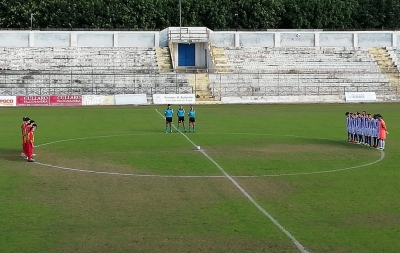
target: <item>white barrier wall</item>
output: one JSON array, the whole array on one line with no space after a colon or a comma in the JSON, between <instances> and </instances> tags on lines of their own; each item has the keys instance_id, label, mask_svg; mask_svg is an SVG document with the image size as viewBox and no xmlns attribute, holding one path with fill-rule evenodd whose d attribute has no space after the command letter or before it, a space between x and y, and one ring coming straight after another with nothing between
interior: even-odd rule
<instances>
[{"instance_id":1,"label":"white barrier wall","mask_svg":"<svg viewBox=\"0 0 400 253\"><path fill-rule=\"evenodd\" d=\"M394 31L367 31L345 32L308 31L295 31L276 30L272 31L259 31L255 32L231 31L226 31L210 32L210 38L213 46L220 47L315 47L323 46L326 47L395 47L400 46L399 37L400 39L400 32Z\"/></svg>"},{"instance_id":2,"label":"white barrier wall","mask_svg":"<svg viewBox=\"0 0 400 253\"><path fill-rule=\"evenodd\" d=\"M149 104L146 94L118 94L116 95L84 95L58 96L54 95L50 96L0 96L0 107L13 106L91 106L114 105L145 105ZM230 97L221 97L221 104L257 104L280 103L342 103L346 102L351 103L367 103L381 101L393 101L392 97L377 97L375 92L346 92L345 95L324 95L290 96L252 96ZM184 104L196 104L195 94L153 94L153 104L171 104L175 105Z\"/></svg>"},{"instance_id":3,"label":"white barrier wall","mask_svg":"<svg viewBox=\"0 0 400 253\"><path fill-rule=\"evenodd\" d=\"M136 47L151 48L159 46L159 31L152 31L148 32L144 31L136 32L132 31L128 32L120 31L45 31L18 31L9 30L5 31L0 31L0 47L82 47Z\"/></svg>"},{"instance_id":4,"label":"white barrier wall","mask_svg":"<svg viewBox=\"0 0 400 253\"><path fill-rule=\"evenodd\" d=\"M268 31L256 31L252 32L244 31L214 31L207 29L204 35L208 36L213 46L222 47L302 47L306 46L343 47L395 47L400 46L400 32L396 31L354 31L356 32L345 31L341 32L304 30L296 31L278 30ZM161 31L24 31L10 30L0 31L0 47L142 47L149 48L163 46L168 46L168 33L171 28L167 28ZM182 27L182 29L195 29L191 28Z\"/></svg>"},{"instance_id":5,"label":"white barrier wall","mask_svg":"<svg viewBox=\"0 0 400 253\"><path fill-rule=\"evenodd\" d=\"M88 106L93 105L91 106L104 105L115 105L115 99L114 95L83 95L82 98L82 105L86 105Z\"/></svg>"},{"instance_id":6,"label":"white barrier wall","mask_svg":"<svg viewBox=\"0 0 400 253\"><path fill-rule=\"evenodd\" d=\"M195 94L153 94L153 103L156 104L195 104Z\"/></svg>"},{"instance_id":7,"label":"white barrier wall","mask_svg":"<svg viewBox=\"0 0 400 253\"><path fill-rule=\"evenodd\" d=\"M345 92L345 96L346 102L350 103L369 102L376 102L377 100L376 93L374 92Z\"/></svg>"},{"instance_id":8,"label":"white barrier wall","mask_svg":"<svg viewBox=\"0 0 400 253\"><path fill-rule=\"evenodd\" d=\"M115 95L115 105L140 105L147 104L147 95L145 94L121 94L119 95Z\"/></svg>"},{"instance_id":9,"label":"white barrier wall","mask_svg":"<svg viewBox=\"0 0 400 253\"><path fill-rule=\"evenodd\" d=\"M313 96L253 96L231 97L221 97L221 104L255 104L276 103L341 103L345 102L345 97L342 95L322 95L318 96L317 95Z\"/></svg>"},{"instance_id":10,"label":"white barrier wall","mask_svg":"<svg viewBox=\"0 0 400 253\"><path fill-rule=\"evenodd\" d=\"M16 96L0 96L0 107L11 106L16 106Z\"/></svg>"}]
</instances>

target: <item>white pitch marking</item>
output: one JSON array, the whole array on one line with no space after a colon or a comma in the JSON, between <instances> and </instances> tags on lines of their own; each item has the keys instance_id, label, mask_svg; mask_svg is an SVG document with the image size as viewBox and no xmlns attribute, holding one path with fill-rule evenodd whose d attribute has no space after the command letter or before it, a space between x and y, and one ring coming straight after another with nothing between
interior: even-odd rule
<instances>
[{"instance_id":1,"label":"white pitch marking","mask_svg":"<svg viewBox=\"0 0 400 253\"><path fill-rule=\"evenodd\" d=\"M160 134L158 133L153 133L151 134L133 134L115 135L97 136L84 137L78 138L68 139L56 141L46 143L38 145L35 146L37 147L44 146L53 144L58 143L70 141L81 140L91 139L100 138L104 138L119 137L130 136L149 135Z\"/></svg>"},{"instance_id":2,"label":"white pitch marking","mask_svg":"<svg viewBox=\"0 0 400 253\"><path fill-rule=\"evenodd\" d=\"M249 199L251 203L273 222L282 232L286 234L300 251L300 252L304 253L308 253L304 246L302 246L298 240L288 231L273 217L254 200L236 181L215 161L202 149L200 149L200 152L214 164L225 176L227 178ZM198 146L183 133L181 131L180 134L184 136L190 143L196 147ZM156 109L155 109L158 114L162 117L164 118L164 116ZM174 128L176 127L173 124Z\"/></svg>"},{"instance_id":3,"label":"white pitch marking","mask_svg":"<svg viewBox=\"0 0 400 253\"><path fill-rule=\"evenodd\" d=\"M146 177L168 178L219 178L224 178L224 176L200 176L186 175L188 176L182 175L171 175L143 174L123 173L114 172L98 171L89 170L77 169L66 167L48 164L37 162L35 162L36 164L53 168L72 171L83 172L97 174L103 174L112 175L125 176Z\"/></svg>"},{"instance_id":4,"label":"white pitch marking","mask_svg":"<svg viewBox=\"0 0 400 253\"><path fill-rule=\"evenodd\" d=\"M202 175L204 176L182 175L169 175L135 174L125 173L94 171L78 169L71 168L36 162L36 164L49 167L67 170L74 171L84 172L98 174L118 175L127 176L150 177L155 177L182 178L222 178L226 176ZM327 173L332 173L342 171L369 166L379 162L383 160L385 156L384 151L380 150L381 154L380 158L377 160L366 164L345 168L331 170L312 172L288 173L277 174L255 175L245 175L231 176L234 178L246 178L269 177L291 176L300 175L307 175ZM84 137L55 141L42 144L36 145L36 147L44 146L52 144L65 142L70 141L90 139L101 138L119 137L130 136L139 136L153 135L157 134L164 135L163 133L151 133L147 134L132 134L116 135L98 136ZM342 142L339 140L330 139L324 138L317 138L300 136L290 135L263 134L247 133L197 133L202 134L231 135L257 135L280 136L301 138L331 140L331 141Z\"/></svg>"}]
</instances>

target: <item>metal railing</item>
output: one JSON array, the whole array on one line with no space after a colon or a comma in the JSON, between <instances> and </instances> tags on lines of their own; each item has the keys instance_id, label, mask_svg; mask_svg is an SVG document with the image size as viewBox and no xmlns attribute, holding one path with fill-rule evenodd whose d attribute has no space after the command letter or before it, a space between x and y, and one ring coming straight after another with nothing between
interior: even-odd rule
<instances>
[{"instance_id":1,"label":"metal railing","mask_svg":"<svg viewBox=\"0 0 400 253\"><path fill-rule=\"evenodd\" d=\"M379 88L374 87L362 86L345 87L335 86L304 86L300 87L292 86L261 86L259 87L240 86L236 87L230 87L212 88L211 90L215 97L228 96L303 96L336 95L343 95L347 92L375 92L377 96L386 101L389 100L400 100L400 89L396 86L379 87Z\"/></svg>"},{"instance_id":2,"label":"metal railing","mask_svg":"<svg viewBox=\"0 0 400 253\"><path fill-rule=\"evenodd\" d=\"M168 40L183 42L188 42L192 43L197 42L206 42L209 40L210 34L209 30L205 27L176 27L178 28L171 27L169 31L168 36Z\"/></svg>"},{"instance_id":3,"label":"metal railing","mask_svg":"<svg viewBox=\"0 0 400 253\"><path fill-rule=\"evenodd\" d=\"M384 96L389 100L397 100L399 96L400 78L399 73L392 73L391 76L380 73L340 72L322 72L302 73L296 72L254 73L218 73L205 69L193 69L189 72L181 72L159 73L157 69L152 68L144 69L133 69L125 70L88 68L83 70L59 70L55 71L33 70L14 71L8 70L0 70L0 95L58 95L69 94L73 95L114 94L146 94L150 95L156 93L172 94L198 93L204 94L204 90L198 90L197 79L189 76L198 73L208 73L209 83L207 89L211 95L217 99L222 96L264 96L271 95L275 96L314 95L342 95L346 92L359 92L374 91L379 96Z\"/></svg>"},{"instance_id":4,"label":"metal railing","mask_svg":"<svg viewBox=\"0 0 400 253\"><path fill-rule=\"evenodd\" d=\"M91 88L83 87L32 87L28 88L8 87L0 87L0 96L35 96L58 95L102 95L125 94L145 94L149 95L156 94L193 94L194 91L192 87L150 87L146 88L140 87L95 87Z\"/></svg>"}]
</instances>

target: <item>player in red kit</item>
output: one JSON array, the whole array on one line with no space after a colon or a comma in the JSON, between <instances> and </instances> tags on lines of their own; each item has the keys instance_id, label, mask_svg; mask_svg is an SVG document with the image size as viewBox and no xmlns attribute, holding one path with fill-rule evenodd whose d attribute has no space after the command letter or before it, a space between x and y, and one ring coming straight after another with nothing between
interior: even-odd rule
<instances>
[{"instance_id":1,"label":"player in red kit","mask_svg":"<svg viewBox=\"0 0 400 253\"><path fill-rule=\"evenodd\" d=\"M24 157L26 156L25 145L25 139L26 131L25 133L26 127L27 125L29 120L31 120L27 117L24 117L22 118L23 122L21 126L22 140L22 151L21 156Z\"/></svg>"},{"instance_id":2,"label":"player in red kit","mask_svg":"<svg viewBox=\"0 0 400 253\"><path fill-rule=\"evenodd\" d=\"M24 151L25 157L23 158L27 159L28 155L28 135L30 131L32 126L35 122L34 120L30 120L26 122L28 123L27 124L25 128L24 141Z\"/></svg>"},{"instance_id":3,"label":"player in red kit","mask_svg":"<svg viewBox=\"0 0 400 253\"><path fill-rule=\"evenodd\" d=\"M36 130L37 126L36 124L32 124L30 128L30 130L27 135L27 158L28 162L35 162L35 161L32 157L34 149L34 131Z\"/></svg>"}]
</instances>

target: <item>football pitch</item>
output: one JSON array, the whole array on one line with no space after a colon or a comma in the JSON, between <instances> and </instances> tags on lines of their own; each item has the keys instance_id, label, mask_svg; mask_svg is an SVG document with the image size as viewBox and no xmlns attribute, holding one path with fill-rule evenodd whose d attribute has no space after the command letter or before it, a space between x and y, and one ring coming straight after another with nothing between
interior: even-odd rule
<instances>
[{"instance_id":1,"label":"football pitch","mask_svg":"<svg viewBox=\"0 0 400 253\"><path fill-rule=\"evenodd\" d=\"M165 133L164 106L64 107L1 108L0 177L0 252L302 252L398 252L400 248L400 127L400 104L376 104L248 105L196 105L196 133ZM364 111L372 114L381 113L389 130L385 151L346 142L345 111ZM34 119L38 125L35 135L36 163L27 163L21 156L21 138L20 127L23 115ZM177 106L173 106L175 127Z\"/></svg>"}]
</instances>

